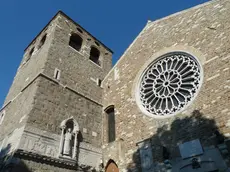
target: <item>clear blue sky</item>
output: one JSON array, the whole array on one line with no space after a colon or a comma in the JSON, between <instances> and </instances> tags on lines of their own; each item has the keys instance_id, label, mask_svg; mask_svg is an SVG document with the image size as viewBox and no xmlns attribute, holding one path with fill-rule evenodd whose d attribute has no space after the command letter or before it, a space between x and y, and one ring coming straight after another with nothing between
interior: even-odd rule
<instances>
[{"instance_id":1,"label":"clear blue sky","mask_svg":"<svg viewBox=\"0 0 230 172\"><path fill-rule=\"evenodd\" d=\"M114 51L113 64L116 62L129 45L147 23L147 20L155 20L202 3L206 2L208 0L36 0L0 0L0 56L1 60L0 77L0 106L1 106L12 82L18 66L22 58L24 49L39 32L56 13L59 9L63 11L93 35Z\"/></svg>"}]
</instances>

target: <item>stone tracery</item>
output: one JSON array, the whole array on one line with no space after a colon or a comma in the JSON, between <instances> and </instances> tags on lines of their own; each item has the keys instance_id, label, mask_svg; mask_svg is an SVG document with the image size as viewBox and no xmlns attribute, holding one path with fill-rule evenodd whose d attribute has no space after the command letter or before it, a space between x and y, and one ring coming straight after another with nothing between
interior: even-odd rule
<instances>
[{"instance_id":1,"label":"stone tracery","mask_svg":"<svg viewBox=\"0 0 230 172\"><path fill-rule=\"evenodd\" d=\"M199 63L195 59L195 58L188 54L183 52L173 52L175 53L170 53L163 56L153 63L147 68L142 76L139 88L139 95L142 107L149 113L153 116L165 116L173 114L179 111L189 103L194 97L197 91L201 84L201 69Z\"/></svg>"}]
</instances>

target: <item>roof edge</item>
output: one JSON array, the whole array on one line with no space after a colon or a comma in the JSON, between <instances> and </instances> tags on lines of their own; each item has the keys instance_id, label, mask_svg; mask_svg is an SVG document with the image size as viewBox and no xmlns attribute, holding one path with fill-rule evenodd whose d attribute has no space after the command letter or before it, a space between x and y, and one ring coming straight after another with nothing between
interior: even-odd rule
<instances>
[{"instance_id":1,"label":"roof edge","mask_svg":"<svg viewBox=\"0 0 230 172\"><path fill-rule=\"evenodd\" d=\"M102 45L109 51L113 54L114 52L112 50L99 40L90 33L79 24L76 22L66 14L63 11L59 10L49 21L37 35L29 44L24 50L25 52L31 44L36 40L39 35L41 35L41 34L50 24L59 14L65 17L76 25L80 27L89 35L97 41Z\"/></svg>"}]
</instances>

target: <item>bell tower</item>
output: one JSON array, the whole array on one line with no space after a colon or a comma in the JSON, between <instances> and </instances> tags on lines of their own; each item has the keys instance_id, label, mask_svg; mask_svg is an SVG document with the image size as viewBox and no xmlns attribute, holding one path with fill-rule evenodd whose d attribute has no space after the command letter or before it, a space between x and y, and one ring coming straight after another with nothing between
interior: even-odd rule
<instances>
[{"instance_id":1,"label":"bell tower","mask_svg":"<svg viewBox=\"0 0 230 172\"><path fill-rule=\"evenodd\" d=\"M94 169L98 171L102 157L101 149L102 131L102 91L101 82L112 67L112 51L83 28L62 12L60 10L38 35L34 39L25 50L23 58L0 113L0 147L2 151L0 155L2 168L20 169L24 172L26 168L32 171L36 171L41 168L41 165L50 170L59 171L73 170L82 171L85 169Z\"/></svg>"}]
</instances>

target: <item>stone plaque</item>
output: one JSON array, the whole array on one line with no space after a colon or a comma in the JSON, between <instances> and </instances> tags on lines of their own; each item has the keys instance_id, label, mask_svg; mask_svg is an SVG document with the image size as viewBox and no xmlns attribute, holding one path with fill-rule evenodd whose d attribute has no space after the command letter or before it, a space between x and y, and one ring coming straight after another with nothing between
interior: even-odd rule
<instances>
[{"instance_id":1,"label":"stone plaque","mask_svg":"<svg viewBox=\"0 0 230 172\"><path fill-rule=\"evenodd\" d=\"M191 140L193 141L186 142L180 145L179 144L179 148L181 156L183 159L192 157L194 156L203 154L203 149L199 140L200 139L195 139L197 140Z\"/></svg>"},{"instance_id":2,"label":"stone plaque","mask_svg":"<svg viewBox=\"0 0 230 172\"><path fill-rule=\"evenodd\" d=\"M140 152L141 163L142 171L143 172L152 172L153 170L153 163L152 150L151 143L149 142L143 142L138 144Z\"/></svg>"}]
</instances>

